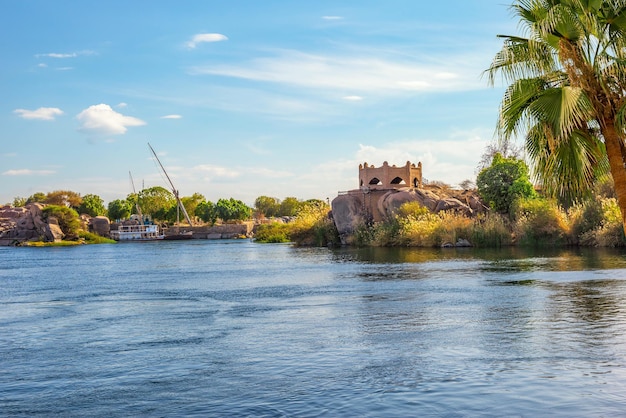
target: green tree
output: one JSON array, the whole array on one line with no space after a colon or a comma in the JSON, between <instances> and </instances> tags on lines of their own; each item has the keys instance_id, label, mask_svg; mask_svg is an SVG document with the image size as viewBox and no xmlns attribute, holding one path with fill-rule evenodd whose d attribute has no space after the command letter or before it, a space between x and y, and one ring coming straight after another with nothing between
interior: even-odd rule
<instances>
[{"instance_id":1,"label":"green tree","mask_svg":"<svg viewBox=\"0 0 626 418\"><path fill-rule=\"evenodd\" d=\"M98 216L102 216L107 214L107 210L104 205L104 201L98 195L92 194L88 194L82 197L82 202L78 209L78 212L87 214L93 217Z\"/></svg>"},{"instance_id":2,"label":"green tree","mask_svg":"<svg viewBox=\"0 0 626 418\"><path fill-rule=\"evenodd\" d=\"M65 240L75 240L79 238L79 233L82 229L81 223L77 212L73 209L63 205L55 205L49 204L43 209L43 213L46 220L50 217L53 217L57 219L59 226L65 235Z\"/></svg>"},{"instance_id":3,"label":"green tree","mask_svg":"<svg viewBox=\"0 0 626 418\"><path fill-rule=\"evenodd\" d=\"M27 198L16 196L13 200L13 206L16 207L22 207L26 205L27 203Z\"/></svg>"},{"instance_id":4,"label":"green tree","mask_svg":"<svg viewBox=\"0 0 626 418\"><path fill-rule=\"evenodd\" d=\"M250 218L252 214L252 209L242 202L242 201L231 198L229 199L219 199L216 205L216 210L220 219L224 221L234 220L238 220L242 221Z\"/></svg>"},{"instance_id":5,"label":"green tree","mask_svg":"<svg viewBox=\"0 0 626 418\"><path fill-rule=\"evenodd\" d=\"M132 207L133 207L132 203L127 200L123 200L117 199L118 200L111 201L108 205L108 215L111 220L121 220L129 218L132 212Z\"/></svg>"},{"instance_id":6,"label":"green tree","mask_svg":"<svg viewBox=\"0 0 626 418\"><path fill-rule=\"evenodd\" d=\"M509 85L501 104L498 130L501 138L506 139L522 134L526 135L526 151L533 162L536 175L544 190L564 201L578 200L591 189L595 181L609 171L612 175L625 229L626 225L626 148L624 144L626 136L626 2L622 0L607 1L595 0L516 0L512 7L528 37L501 36L505 43L486 72L492 85L497 75L501 75Z\"/></svg>"},{"instance_id":7,"label":"green tree","mask_svg":"<svg viewBox=\"0 0 626 418\"><path fill-rule=\"evenodd\" d=\"M82 202L82 197L77 193L72 191L66 190L58 190L50 192L46 195L44 203L54 205L60 205L72 208L76 210L79 208Z\"/></svg>"},{"instance_id":8,"label":"green tree","mask_svg":"<svg viewBox=\"0 0 626 418\"><path fill-rule=\"evenodd\" d=\"M523 161L513 157L509 158L504 158L499 154L495 154L491 165L480 172L477 178L477 186L479 194L484 201L488 202L491 208L499 212L508 213L512 204L517 198L524 197L533 197L535 194L534 189L528 178L528 167Z\"/></svg>"},{"instance_id":9,"label":"green tree","mask_svg":"<svg viewBox=\"0 0 626 418\"><path fill-rule=\"evenodd\" d=\"M191 196L181 198L181 201L187 212L192 218L195 214L195 211L199 204L205 201L205 197L199 193L195 193Z\"/></svg>"},{"instance_id":10,"label":"green tree","mask_svg":"<svg viewBox=\"0 0 626 418\"><path fill-rule=\"evenodd\" d=\"M164 188L159 186L156 186L151 188L145 189L139 192L138 197L138 204L141 210L144 215L150 215L156 219L167 220L167 215L171 208L177 204L174 196L171 192Z\"/></svg>"},{"instance_id":11,"label":"green tree","mask_svg":"<svg viewBox=\"0 0 626 418\"><path fill-rule=\"evenodd\" d=\"M42 192L36 192L27 199L26 204L33 203L44 203L46 200L46 196L47 195Z\"/></svg>"},{"instance_id":12,"label":"green tree","mask_svg":"<svg viewBox=\"0 0 626 418\"><path fill-rule=\"evenodd\" d=\"M295 216L298 212L302 206L302 202L300 202L297 198L293 197L287 197L280 203L279 216Z\"/></svg>"},{"instance_id":13,"label":"green tree","mask_svg":"<svg viewBox=\"0 0 626 418\"><path fill-rule=\"evenodd\" d=\"M254 206L257 216L264 216L269 218L277 216L280 208L280 200L274 197L264 196L258 196L254 203Z\"/></svg>"},{"instance_id":14,"label":"green tree","mask_svg":"<svg viewBox=\"0 0 626 418\"><path fill-rule=\"evenodd\" d=\"M213 226L217 220L219 216L217 212L216 205L209 201L203 201L197 206L193 214Z\"/></svg>"}]
</instances>

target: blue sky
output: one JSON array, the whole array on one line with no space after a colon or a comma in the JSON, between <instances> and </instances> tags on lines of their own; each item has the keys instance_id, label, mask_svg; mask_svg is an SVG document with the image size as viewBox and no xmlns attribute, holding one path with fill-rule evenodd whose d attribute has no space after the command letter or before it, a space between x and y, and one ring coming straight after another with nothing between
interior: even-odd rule
<instances>
[{"instance_id":1,"label":"blue sky","mask_svg":"<svg viewBox=\"0 0 626 418\"><path fill-rule=\"evenodd\" d=\"M333 199L339 191L358 188L358 164L422 162L425 178L455 184L475 177L476 166L486 145L492 140L503 86L490 87L481 75L502 44L495 35L518 33L507 0L442 0L437 2L410 0L320 0L308 2L280 0L97 1L6 0L0 18L2 64L0 70L0 203L11 202L14 197L62 189L101 195L105 202L124 197L132 191L128 174L131 170L137 188L167 185L149 154L148 141L155 149L183 197L198 192L210 200L233 197L250 204L259 196Z\"/></svg>"}]
</instances>

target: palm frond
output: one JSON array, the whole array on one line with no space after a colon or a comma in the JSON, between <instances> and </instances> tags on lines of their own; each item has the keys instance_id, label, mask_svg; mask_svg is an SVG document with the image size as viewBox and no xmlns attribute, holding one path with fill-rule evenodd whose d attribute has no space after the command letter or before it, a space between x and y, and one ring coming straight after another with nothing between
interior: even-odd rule
<instances>
[{"instance_id":1,"label":"palm frond","mask_svg":"<svg viewBox=\"0 0 626 418\"><path fill-rule=\"evenodd\" d=\"M544 90L529 106L529 111L535 119L543 122L547 124L551 127L554 137L558 141L566 139L574 130L583 125L594 116L593 111L593 107L587 96L582 89L568 86L557 88L552 88Z\"/></svg>"}]
</instances>

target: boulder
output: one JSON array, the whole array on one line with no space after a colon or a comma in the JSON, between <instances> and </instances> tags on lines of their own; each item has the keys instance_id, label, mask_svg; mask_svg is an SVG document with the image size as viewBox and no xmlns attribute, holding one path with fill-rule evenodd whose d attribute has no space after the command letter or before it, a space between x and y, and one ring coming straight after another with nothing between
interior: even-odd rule
<instances>
[{"instance_id":1,"label":"boulder","mask_svg":"<svg viewBox=\"0 0 626 418\"><path fill-rule=\"evenodd\" d=\"M401 205L408 202L416 202L435 214L441 211L454 211L470 217L486 211L486 207L474 191L462 190L455 190L439 187L429 187L427 188L405 188L377 191L379 194L367 193L362 190L354 190L338 196L332 201L332 217L339 234L342 244L350 244L354 233L360 225L366 224L375 220L382 220L396 214ZM451 247L464 246L469 243L448 243Z\"/></svg>"},{"instance_id":2,"label":"boulder","mask_svg":"<svg viewBox=\"0 0 626 418\"><path fill-rule=\"evenodd\" d=\"M459 200L455 198L446 198L439 200L434 210L435 214L441 211L454 211L463 213L467 216L471 216L472 212L471 208Z\"/></svg>"},{"instance_id":3,"label":"boulder","mask_svg":"<svg viewBox=\"0 0 626 418\"><path fill-rule=\"evenodd\" d=\"M404 203L411 202L419 202L421 205L423 200L414 190L391 190L381 197L378 201L377 207L379 212L385 217L393 216Z\"/></svg>"},{"instance_id":4,"label":"boulder","mask_svg":"<svg viewBox=\"0 0 626 418\"><path fill-rule=\"evenodd\" d=\"M110 221L107 217L103 216L97 216L90 219L89 222L89 229L93 232L101 236L108 237L110 233L111 227Z\"/></svg>"},{"instance_id":5,"label":"boulder","mask_svg":"<svg viewBox=\"0 0 626 418\"><path fill-rule=\"evenodd\" d=\"M62 240L65 235L58 224L50 223L45 233L46 242L47 241L58 241Z\"/></svg>"},{"instance_id":6,"label":"boulder","mask_svg":"<svg viewBox=\"0 0 626 418\"><path fill-rule=\"evenodd\" d=\"M440 199L439 195L430 190L422 189L416 189L415 192L420 198L420 202L423 206L427 208L432 212L434 212Z\"/></svg>"},{"instance_id":7,"label":"boulder","mask_svg":"<svg viewBox=\"0 0 626 418\"><path fill-rule=\"evenodd\" d=\"M43 217L43 205L38 203L32 203L22 207L16 207L7 206L0 208L0 244L7 245L18 245L22 242L43 239L49 241L53 241L63 239L64 235L58 224L58 221L52 217L46 221Z\"/></svg>"},{"instance_id":8,"label":"boulder","mask_svg":"<svg viewBox=\"0 0 626 418\"><path fill-rule=\"evenodd\" d=\"M367 215L362 202L358 195L344 194L338 196L331 202L332 216L341 241L343 245L351 243L351 236L356 230L358 226L368 222Z\"/></svg>"}]
</instances>

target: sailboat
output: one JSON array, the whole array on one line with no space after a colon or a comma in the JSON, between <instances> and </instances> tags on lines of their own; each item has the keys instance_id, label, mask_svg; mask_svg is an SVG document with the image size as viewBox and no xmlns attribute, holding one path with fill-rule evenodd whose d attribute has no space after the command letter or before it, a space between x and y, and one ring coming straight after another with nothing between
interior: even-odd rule
<instances>
[{"instance_id":1,"label":"sailboat","mask_svg":"<svg viewBox=\"0 0 626 418\"><path fill-rule=\"evenodd\" d=\"M136 201L135 205L137 213L137 223L123 225L125 224L118 225L118 228L110 231L111 238L117 241L150 241L163 239L164 235L160 231L158 225L146 220L143 215L138 201ZM132 176L129 170L130 183L131 182L133 192L136 196L136 193Z\"/></svg>"},{"instance_id":2,"label":"sailboat","mask_svg":"<svg viewBox=\"0 0 626 418\"><path fill-rule=\"evenodd\" d=\"M165 175L170 186L171 190L175 197L177 204L177 213L176 232L173 234L165 234L163 238L165 240L172 240L193 239L193 231L180 230L180 212L182 212L184 216L190 227L193 225L191 220L179 196L179 192L175 187L168 174L151 145L148 143L149 148L160 167Z\"/></svg>"}]
</instances>

